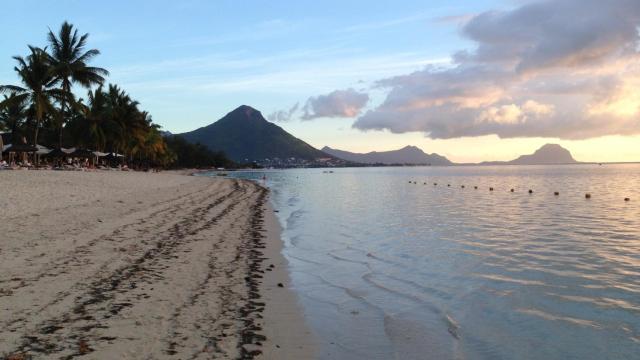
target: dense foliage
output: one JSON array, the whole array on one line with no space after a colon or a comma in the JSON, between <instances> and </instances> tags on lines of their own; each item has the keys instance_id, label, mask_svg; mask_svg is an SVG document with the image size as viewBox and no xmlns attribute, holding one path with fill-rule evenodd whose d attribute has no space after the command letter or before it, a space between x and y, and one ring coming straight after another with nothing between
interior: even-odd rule
<instances>
[{"instance_id":1,"label":"dense foliage","mask_svg":"<svg viewBox=\"0 0 640 360\"><path fill-rule=\"evenodd\" d=\"M12 142L21 143L24 139L31 144L40 144L51 148L74 147L89 149L96 151L123 154L123 161L131 166L150 167L187 167L226 166L231 164L221 153L213 153L198 145L192 145L174 137L165 139L158 125L154 124L149 114L139 108L139 103L131 98L124 90L113 84L105 85L105 78L109 73L105 69L89 66L89 62L101 53L96 49L86 49L88 34L80 35L73 26L65 21L57 34L50 31L48 35L48 46L43 48L29 46L29 53L26 57L14 56L15 68L20 84L0 86L3 97L0 101L0 131L10 132ZM73 87L87 89L86 100L78 97L72 91Z\"/></svg>"},{"instance_id":2,"label":"dense foliage","mask_svg":"<svg viewBox=\"0 0 640 360\"><path fill-rule=\"evenodd\" d=\"M172 165L172 167L183 168L203 168L218 167L230 168L236 165L226 157L224 153L220 152L214 152L210 150L205 146L199 143L194 144L187 141L180 135L172 135L165 138L167 145L175 156L175 160Z\"/></svg>"}]
</instances>

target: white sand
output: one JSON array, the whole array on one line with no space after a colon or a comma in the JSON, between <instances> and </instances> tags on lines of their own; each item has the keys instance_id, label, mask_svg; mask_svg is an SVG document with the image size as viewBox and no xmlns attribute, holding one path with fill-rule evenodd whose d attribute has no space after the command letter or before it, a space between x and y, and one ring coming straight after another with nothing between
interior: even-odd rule
<instances>
[{"instance_id":1,"label":"white sand","mask_svg":"<svg viewBox=\"0 0 640 360\"><path fill-rule=\"evenodd\" d=\"M273 224L273 214L264 206L266 191L255 184L243 181L164 174L101 172L0 171L0 357L25 353L40 358L82 357L100 359L290 358L303 359L312 357L313 347L292 293L288 289L286 264L279 252L281 244ZM271 264L275 265L274 271L264 271Z\"/></svg>"}]
</instances>

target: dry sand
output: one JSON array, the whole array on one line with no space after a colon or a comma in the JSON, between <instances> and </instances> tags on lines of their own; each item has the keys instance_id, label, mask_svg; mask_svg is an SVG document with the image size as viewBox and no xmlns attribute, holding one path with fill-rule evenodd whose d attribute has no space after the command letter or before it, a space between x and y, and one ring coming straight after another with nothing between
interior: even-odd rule
<instances>
[{"instance_id":1,"label":"dry sand","mask_svg":"<svg viewBox=\"0 0 640 360\"><path fill-rule=\"evenodd\" d=\"M146 359L222 359L231 358L304 359L313 358L314 347L293 293L289 291L287 265L280 252L281 244L277 222L266 201L268 191L252 182L168 174L101 172L0 171L0 357L35 358Z\"/></svg>"}]
</instances>

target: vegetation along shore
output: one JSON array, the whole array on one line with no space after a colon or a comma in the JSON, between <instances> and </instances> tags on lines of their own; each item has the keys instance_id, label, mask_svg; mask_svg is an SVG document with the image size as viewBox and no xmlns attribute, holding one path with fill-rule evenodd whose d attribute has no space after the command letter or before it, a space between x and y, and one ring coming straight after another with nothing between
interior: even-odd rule
<instances>
[{"instance_id":1,"label":"vegetation along shore","mask_svg":"<svg viewBox=\"0 0 640 360\"><path fill-rule=\"evenodd\" d=\"M83 158L91 161L91 165L125 165L136 168L161 168L234 166L223 154L214 152L200 145L189 143L176 136L164 137L159 125L153 122L151 115L142 109L142 105L116 84L107 84L108 70L90 65L101 54L98 49L88 48L89 35L80 33L73 25L66 22L61 25L58 32L49 31L45 47L28 46L27 56L14 56L19 84L0 84L0 130L2 134L3 156L14 167L60 167L62 158ZM79 94L83 90L87 91L84 97ZM88 150L84 152L72 152L79 149Z\"/></svg>"}]
</instances>

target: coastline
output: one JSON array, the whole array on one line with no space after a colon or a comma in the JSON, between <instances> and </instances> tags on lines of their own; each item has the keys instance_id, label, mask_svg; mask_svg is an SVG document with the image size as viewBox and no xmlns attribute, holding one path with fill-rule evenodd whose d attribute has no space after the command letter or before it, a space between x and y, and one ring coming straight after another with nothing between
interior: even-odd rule
<instances>
[{"instance_id":1,"label":"coastline","mask_svg":"<svg viewBox=\"0 0 640 360\"><path fill-rule=\"evenodd\" d=\"M266 271L260 290L266 305L263 315L264 319L264 329L266 340L263 345L263 359L281 359L285 360L308 359L316 358L318 349L313 336L304 319L302 308L298 302L297 295L291 288L291 281L288 268L288 262L282 253L283 243L281 236L282 228L270 202L266 201L264 205L264 212L266 235L266 246L264 250L264 257L268 259L266 263L266 268L275 265ZM279 282L284 287L278 287Z\"/></svg>"},{"instance_id":2,"label":"coastline","mask_svg":"<svg viewBox=\"0 0 640 360\"><path fill-rule=\"evenodd\" d=\"M248 181L159 173L17 171L0 173L5 190L0 202L4 217L0 223L3 238L0 242L0 359L11 356L113 358L309 358L312 346L293 293L287 289L289 284L286 263L280 252L282 244L273 222L277 221L267 202L268 190ZM275 281L285 284L283 288L273 285ZM264 270L273 264L275 269Z\"/></svg>"}]
</instances>

